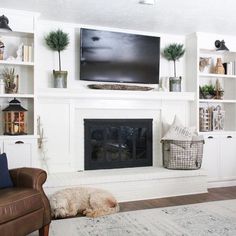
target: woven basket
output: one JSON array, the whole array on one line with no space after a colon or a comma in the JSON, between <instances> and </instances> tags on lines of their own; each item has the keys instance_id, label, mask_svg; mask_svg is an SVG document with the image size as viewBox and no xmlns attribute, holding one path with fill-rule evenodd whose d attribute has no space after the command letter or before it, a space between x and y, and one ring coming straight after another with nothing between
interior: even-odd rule
<instances>
[{"instance_id":1,"label":"woven basket","mask_svg":"<svg viewBox=\"0 0 236 236\"><path fill-rule=\"evenodd\" d=\"M163 160L163 165L165 168L172 169L187 170L191 170L200 169L201 168L203 153L203 148L204 140L198 141L184 141L168 140L164 140L160 142L162 142Z\"/></svg>"}]
</instances>

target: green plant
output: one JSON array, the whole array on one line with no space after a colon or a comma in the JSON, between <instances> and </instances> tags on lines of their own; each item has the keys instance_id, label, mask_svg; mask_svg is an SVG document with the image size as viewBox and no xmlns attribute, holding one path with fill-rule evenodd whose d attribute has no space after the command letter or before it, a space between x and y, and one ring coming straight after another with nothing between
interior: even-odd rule
<instances>
[{"instance_id":1,"label":"green plant","mask_svg":"<svg viewBox=\"0 0 236 236\"><path fill-rule=\"evenodd\" d=\"M171 44L164 48L163 53L163 55L167 60L175 62L174 63L174 77L176 77L176 61L180 59L184 54L185 53L185 49L183 48L183 44L180 44L175 43Z\"/></svg>"},{"instance_id":2,"label":"green plant","mask_svg":"<svg viewBox=\"0 0 236 236\"><path fill-rule=\"evenodd\" d=\"M6 94L7 93L17 92L18 88L18 77L19 79L18 75L15 75L15 68L4 68L2 75L5 83ZM16 77L16 82L15 80Z\"/></svg>"},{"instance_id":3,"label":"green plant","mask_svg":"<svg viewBox=\"0 0 236 236\"><path fill-rule=\"evenodd\" d=\"M207 96L212 96L212 97L216 95L215 87L214 86L210 84L211 85L208 85L200 86L200 95L204 98Z\"/></svg>"},{"instance_id":4,"label":"green plant","mask_svg":"<svg viewBox=\"0 0 236 236\"><path fill-rule=\"evenodd\" d=\"M56 51L58 52L59 60L59 71L61 71L61 51L65 50L67 47L69 43L69 38L68 34L63 32L63 31L59 29L56 31L51 31L45 38L46 43L49 48L54 51Z\"/></svg>"}]
</instances>

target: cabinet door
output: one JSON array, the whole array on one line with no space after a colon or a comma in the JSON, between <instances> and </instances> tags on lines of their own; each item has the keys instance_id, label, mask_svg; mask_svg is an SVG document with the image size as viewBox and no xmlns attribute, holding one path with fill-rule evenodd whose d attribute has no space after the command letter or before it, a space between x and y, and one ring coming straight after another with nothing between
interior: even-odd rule
<instances>
[{"instance_id":1,"label":"cabinet door","mask_svg":"<svg viewBox=\"0 0 236 236\"><path fill-rule=\"evenodd\" d=\"M205 137L205 142L203 155L202 166L207 172L208 177L208 181L215 181L219 180L220 176L219 175L219 171L220 151L220 141L219 137L211 135Z\"/></svg>"},{"instance_id":2,"label":"cabinet door","mask_svg":"<svg viewBox=\"0 0 236 236\"><path fill-rule=\"evenodd\" d=\"M220 171L221 179L224 180L229 180L236 179L236 137L229 135L230 136L222 137L221 140L221 150Z\"/></svg>"},{"instance_id":3,"label":"cabinet door","mask_svg":"<svg viewBox=\"0 0 236 236\"><path fill-rule=\"evenodd\" d=\"M27 141L19 139L15 140L4 140L4 145L3 149L4 151L7 155L8 161L8 165L9 169L21 167L31 167L32 165L32 143L26 140Z\"/></svg>"}]
</instances>

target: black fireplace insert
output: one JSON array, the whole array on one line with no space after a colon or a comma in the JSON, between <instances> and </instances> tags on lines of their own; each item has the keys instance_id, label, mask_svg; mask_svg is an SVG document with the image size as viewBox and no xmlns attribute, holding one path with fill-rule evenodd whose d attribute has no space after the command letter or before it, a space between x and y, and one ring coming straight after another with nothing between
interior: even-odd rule
<instances>
[{"instance_id":1,"label":"black fireplace insert","mask_svg":"<svg viewBox=\"0 0 236 236\"><path fill-rule=\"evenodd\" d=\"M131 167L152 166L152 119L84 119L85 141L85 170L103 169L122 168Z\"/></svg>"}]
</instances>

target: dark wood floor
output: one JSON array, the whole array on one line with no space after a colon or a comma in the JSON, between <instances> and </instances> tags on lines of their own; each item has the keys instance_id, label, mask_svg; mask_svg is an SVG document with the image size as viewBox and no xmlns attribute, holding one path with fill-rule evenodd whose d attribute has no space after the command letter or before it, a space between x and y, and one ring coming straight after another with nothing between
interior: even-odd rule
<instances>
[{"instance_id":1,"label":"dark wood floor","mask_svg":"<svg viewBox=\"0 0 236 236\"><path fill-rule=\"evenodd\" d=\"M122 212L136 210L155 208L182 205L198 203L223 200L236 199L236 186L233 187L217 188L208 189L208 193L182 196L174 197L162 198L158 199L146 200L130 202L120 203L120 211Z\"/></svg>"}]
</instances>

